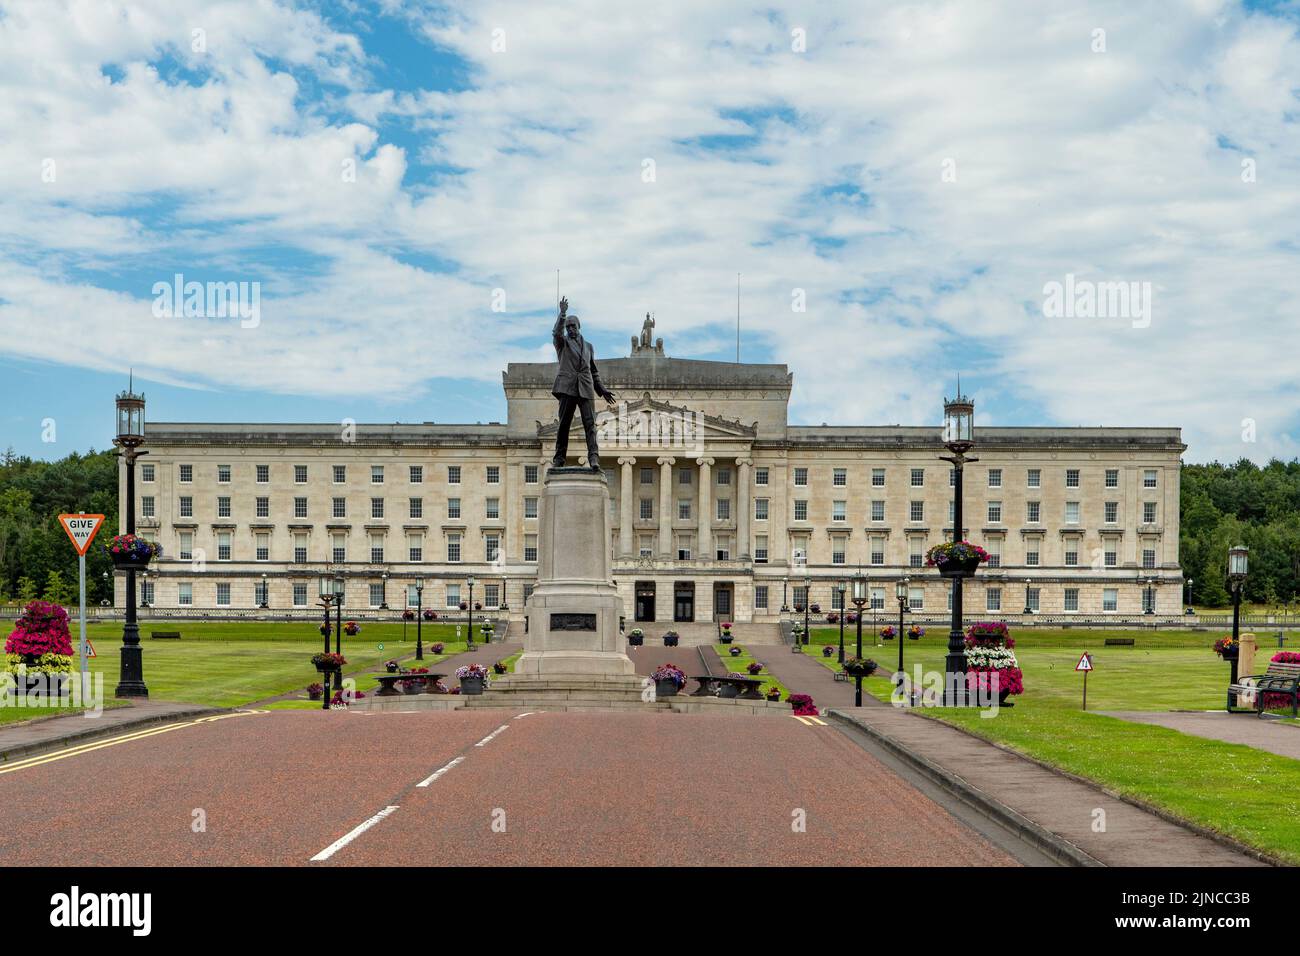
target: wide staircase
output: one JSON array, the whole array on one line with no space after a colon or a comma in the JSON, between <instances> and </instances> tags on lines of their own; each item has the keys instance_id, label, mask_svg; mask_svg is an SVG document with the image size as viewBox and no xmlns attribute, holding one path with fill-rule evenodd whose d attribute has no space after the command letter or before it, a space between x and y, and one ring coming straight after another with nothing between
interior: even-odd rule
<instances>
[{"instance_id":1,"label":"wide staircase","mask_svg":"<svg viewBox=\"0 0 1300 956\"><path fill-rule=\"evenodd\" d=\"M662 644L662 634L669 629L677 631L680 636L680 645L694 647L716 643L718 638L717 624L710 622L694 622L690 623L653 623L627 626L639 626L645 631L645 644ZM782 643L779 624L773 623L736 623L731 630L737 643L749 643L761 645Z\"/></svg>"}]
</instances>

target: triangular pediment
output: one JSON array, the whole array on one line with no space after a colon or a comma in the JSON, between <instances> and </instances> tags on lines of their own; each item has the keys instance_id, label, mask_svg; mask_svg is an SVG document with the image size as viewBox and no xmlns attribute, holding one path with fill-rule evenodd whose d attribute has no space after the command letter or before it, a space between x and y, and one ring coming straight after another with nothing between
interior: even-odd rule
<instances>
[{"instance_id":1,"label":"triangular pediment","mask_svg":"<svg viewBox=\"0 0 1300 956\"><path fill-rule=\"evenodd\" d=\"M635 445L643 441L654 445L666 436L680 435L688 439L707 441L752 441L757 435L757 423L746 424L652 398L647 392L640 397L630 401L620 401L618 409L612 410L598 401L597 426L603 444L610 438L617 438L621 443ZM558 417L548 422L538 422L538 436L543 439L554 438L558 430ZM580 417L575 414L573 427L581 431Z\"/></svg>"}]
</instances>

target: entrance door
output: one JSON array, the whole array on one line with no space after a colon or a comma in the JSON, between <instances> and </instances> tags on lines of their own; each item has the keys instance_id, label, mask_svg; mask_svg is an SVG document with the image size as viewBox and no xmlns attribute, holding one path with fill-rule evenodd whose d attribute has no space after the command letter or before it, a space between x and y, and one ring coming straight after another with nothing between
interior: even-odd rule
<instances>
[{"instance_id":1,"label":"entrance door","mask_svg":"<svg viewBox=\"0 0 1300 956\"><path fill-rule=\"evenodd\" d=\"M714 611L716 620L727 621L732 619L732 605L733 587L731 583L715 583L714 588Z\"/></svg>"},{"instance_id":2,"label":"entrance door","mask_svg":"<svg viewBox=\"0 0 1300 956\"><path fill-rule=\"evenodd\" d=\"M694 583L677 583L674 588L674 622L694 622Z\"/></svg>"},{"instance_id":3,"label":"entrance door","mask_svg":"<svg viewBox=\"0 0 1300 956\"><path fill-rule=\"evenodd\" d=\"M656 595L655 582L637 582L635 589L635 621L640 622L655 622L655 599Z\"/></svg>"}]
</instances>

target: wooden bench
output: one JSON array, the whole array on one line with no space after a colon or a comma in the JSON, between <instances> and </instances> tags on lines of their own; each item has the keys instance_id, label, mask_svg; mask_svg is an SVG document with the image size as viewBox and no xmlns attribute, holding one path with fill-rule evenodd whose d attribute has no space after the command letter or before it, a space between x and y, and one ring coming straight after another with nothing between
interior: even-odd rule
<instances>
[{"instance_id":1,"label":"wooden bench","mask_svg":"<svg viewBox=\"0 0 1300 956\"><path fill-rule=\"evenodd\" d=\"M1105 646L1135 646L1135 639L1131 638L1107 638L1103 641Z\"/></svg>"},{"instance_id":2,"label":"wooden bench","mask_svg":"<svg viewBox=\"0 0 1300 956\"><path fill-rule=\"evenodd\" d=\"M150 634L151 639L181 639L181 633L177 631L151 631Z\"/></svg>"},{"instance_id":3,"label":"wooden bench","mask_svg":"<svg viewBox=\"0 0 1300 956\"><path fill-rule=\"evenodd\" d=\"M396 689L395 684L400 681L414 682L420 680L424 681L423 693L428 694L438 693L435 689L436 682L447 675L440 673L423 673L399 672L395 673L376 674L375 677L381 686L379 690L375 692L375 697L399 696L403 695Z\"/></svg>"},{"instance_id":4,"label":"wooden bench","mask_svg":"<svg viewBox=\"0 0 1300 956\"><path fill-rule=\"evenodd\" d=\"M758 690L764 681L758 678L703 675L690 678L699 682L698 689L689 696L717 696L727 698L737 697L741 699L764 699ZM728 689L734 688L734 692L728 693Z\"/></svg>"},{"instance_id":5,"label":"wooden bench","mask_svg":"<svg viewBox=\"0 0 1300 956\"><path fill-rule=\"evenodd\" d=\"M1265 694L1279 694L1290 697L1292 706L1292 718L1296 717L1300 708L1300 664L1270 662L1265 674L1243 677L1229 686L1230 698L1241 695L1254 696L1256 716L1263 716Z\"/></svg>"}]
</instances>

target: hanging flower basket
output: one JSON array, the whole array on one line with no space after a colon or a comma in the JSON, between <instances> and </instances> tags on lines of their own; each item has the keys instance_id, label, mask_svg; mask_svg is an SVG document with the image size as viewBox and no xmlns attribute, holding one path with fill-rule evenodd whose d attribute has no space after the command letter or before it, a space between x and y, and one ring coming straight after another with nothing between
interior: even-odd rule
<instances>
[{"instance_id":1,"label":"hanging flower basket","mask_svg":"<svg viewBox=\"0 0 1300 956\"><path fill-rule=\"evenodd\" d=\"M926 566L937 567L943 577L965 577L973 575L978 568L979 564L988 560L988 553L982 548L968 541L948 542L935 545L926 552Z\"/></svg>"},{"instance_id":2,"label":"hanging flower basket","mask_svg":"<svg viewBox=\"0 0 1300 956\"><path fill-rule=\"evenodd\" d=\"M878 664L874 660L855 657L848 657L842 665L843 671L853 677L870 677L878 668Z\"/></svg>"},{"instance_id":3,"label":"hanging flower basket","mask_svg":"<svg viewBox=\"0 0 1300 956\"><path fill-rule=\"evenodd\" d=\"M1216 641L1213 647L1215 653L1219 655L1222 659L1230 661L1238 659L1240 648L1239 642L1233 640L1232 636L1227 636Z\"/></svg>"},{"instance_id":4,"label":"hanging flower basket","mask_svg":"<svg viewBox=\"0 0 1300 956\"><path fill-rule=\"evenodd\" d=\"M147 567L149 563L162 554L162 546L156 542L152 542L132 533L112 536L104 545L104 549L118 570L141 570Z\"/></svg>"},{"instance_id":5,"label":"hanging flower basket","mask_svg":"<svg viewBox=\"0 0 1300 956\"><path fill-rule=\"evenodd\" d=\"M633 646L642 646L644 642L644 633L642 629L638 628L634 628L629 632L627 636L629 644Z\"/></svg>"},{"instance_id":6,"label":"hanging flower basket","mask_svg":"<svg viewBox=\"0 0 1300 956\"><path fill-rule=\"evenodd\" d=\"M405 621L409 621L414 620L416 616L415 611L408 609L402 612L402 619Z\"/></svg>"},{"instance_id":7,"label":"hanging flower basket","mask_svg":"<svg viewBox=\"0 0 1300 956\"><path fill-rule=\"evenodd\" d=\"M359 624L354 621L349 621L344 624L343 628L344 632L350 636L354 636L359 633L361 629Z\"/></svg>"},{"instance_id":8,"label":"hanging flower basket","mask_svg":"<svg viewBox=\"0 0 1300 956\"><path fill-rule=\"evenodd\" d=\"M834 648L829 645L824 645L822 651L822 657L828 658L832 656L834 652Z\"/></svg>"},{"instance_id":9,"label":"hanging flower basket","mask_svg":"<svg viewBox=\"0 0 1300 956\"><path fill-rule=\"evenodd\" d=\"M885 640L892 640L896 636L896 632L894 626L886 626L879 631L879 636Z\"/></svg>"},{"instance_id":10,"label":"hanging flower basket","mask_svg":"<svg viewBox=\"0 0 1300 956\"><path fill-rule=\"evenodd\" d=\"M919 625L913 625L908 628L908 638L911 640L919 640L925 633L925 628Z\"/></svg>"},{"instance_id":11,"label":"hanging flower basket","mask_svg":"<svg viewBox=\"0 0 1300 956\"><path fill-rule=\"evenodd\" d=\"M339 671L347 663L345 658L341 654L333 653L318 653L312 656L311 661L316 668L320 673Z\"/></svg>"},{"instance_id":12,"label":"hanging flower basket","mask_svg":"<svg viewBox=\"0 0 1300 956\"><path fill-rule=\"evenodd\" d=\"M436 620L438 616L436 611L429 609L425 609L422 613L423 620L428 621Z\"/></svg>"}]
</instances>

